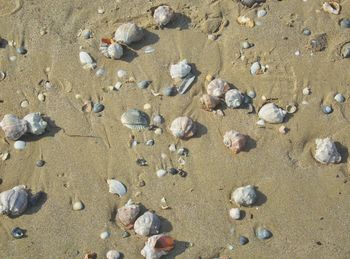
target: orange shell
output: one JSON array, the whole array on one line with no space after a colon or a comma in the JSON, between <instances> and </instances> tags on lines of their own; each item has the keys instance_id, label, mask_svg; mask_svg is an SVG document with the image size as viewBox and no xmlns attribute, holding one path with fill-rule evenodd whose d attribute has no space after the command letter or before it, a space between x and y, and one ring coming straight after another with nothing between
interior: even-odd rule
<instances>
[{"instance_id":1,"label":"orange shell","mask_svg":"<svg viewBox=\"0 0 350 259\"><path fill-rule=\"evenodd\" d=\"M159 249L165 251L169 251L173 249L175 244L175 241L172 237L168 236L161 236L157 241L154 248L157 249Z\"/></svg>"}]
</instances>

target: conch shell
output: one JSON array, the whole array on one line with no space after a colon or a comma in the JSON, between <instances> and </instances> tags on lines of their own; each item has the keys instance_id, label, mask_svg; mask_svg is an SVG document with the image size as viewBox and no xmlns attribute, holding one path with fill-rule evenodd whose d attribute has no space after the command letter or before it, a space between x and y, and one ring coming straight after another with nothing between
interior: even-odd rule
<instances>
[{"instance_id":1,"label":"conch shell","mask_svg":"<svg viewBox=\"0 0 350 259\"><path fill-rule=\"evenodd\" d=\"M183 139L189 138L193 136L195 134L196 130L196 126L192 119L188 117L184 116L185 117L179 117L174 120L171 124L170 129L173 135L178 138Z\"/></svg>"},{"instance_id":2,"label":"conch shell","mask_svg":"<svg viewBox=\"0 0 350 259\"><path fill-rule=\"evenodd\" d=\"M158 216L154 213L147 211L135 221L134 225L134 229L136 233L136 234L144 236L155 235L153 234L158 234L160 230L160 220Z\"/></svg>"},{"instance_id":3,"label":"conch shell","mask_svg":"<svg viewBox=\"0 0 350 259\"><path fill-rule=\"evenodd\" d=\"M200 102L202 105L202 107L204 110L211 111L220 103L220 99L218 97L212 96L208 94L202 94L204 95L200 98Z\"/></svg>"},{"instance_id":4,"label":"conch shell","mask_svg":"<svg viewBox=\"0 0 350 259\"><path fill-rule=\"evenodd\" d=\"M223 138L224 138L223 142L226 147L232 150L234 154L236 154L243 150L246 144L247 138L247 136L240 133L232 130L225 133Z\"/></svg>"},{"instance_id":5,"label":"conch shell","mask_svg":"<svg viewBox=\"0 0 350 259\"><path fill-rule=\"evenodd\" d=\"M149 237L144 247L141 251L141 255L145 257L147 259L158 259L164 255L165 255L174 248L175 242L175 241L172 237L162 234L158 234L160 235L155 235L151 237Z\"/></svg>"},{"instance_id":6,"label":"conch shell","mask_svg":"<svg viewBox=\"0 0 350 259\"><path fill-rule=\"evenodd\" d=\"M18 139L27 132L28 126L27 122L24 120L20 119L16 116L12 114L6 114L3 119L0 123L0 126L3 130L5 134L5 137L11 140L16 140Z\"/></svg>"},{"instance_id":7,"label":"conch shell","mask_svg":"<svg viewBox=\"0 0 350 259\"><path fill-rule=\"evenodd\" d=\"M140 206L136 204L131 200L129 200L123 207L119 208L116 216L116 220L118 223L122 223L120 224L127 229L129 229L133 228L133 225L136 219L140 212Z\"/></svg>"},{"instance_id":8,"label":"conch shell","mask_svg":"<svg viewBox=\"0 0 350 259\"><path fill-rule=\"evenodd\" d=\"M47 122L42 118L40 113L38 112L34 112L36 113L31 113L27 115L22 119L28 122L28 132L29 132L36 135L40 135L44 133L47 126Z\"/></svg>"},{"instance_id":9,"label":"conch shell","mask_svg":"<svg viewBox=\"0 0 350 259\"><path fill-rule=\"evenodd\" d=\"M226 81L223 80L218 78L219 79L215 79L210 82L207 87L207 93L212 96L219 97L223 97L228 90L229 90L229 86Z\"/></svg>"},{"instance_id":10,"label":"conch shell","mask_svg":"<svg viewBox=\"0 0 350 259\"><path fill-rule=\"evenodd\" d=\"M17 216L22 214L26 209L28 204L28 193L24 185L18 185L20 186L16 186L9 190L0 193L0 214L5 214L13 216Z\"/></svg>"}]
</instances>

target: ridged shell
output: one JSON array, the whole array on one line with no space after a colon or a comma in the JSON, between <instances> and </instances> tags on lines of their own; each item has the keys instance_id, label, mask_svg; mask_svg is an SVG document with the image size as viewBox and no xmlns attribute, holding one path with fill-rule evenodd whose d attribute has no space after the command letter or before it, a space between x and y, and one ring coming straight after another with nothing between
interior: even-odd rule
<instances>
[{"instance_id":1,"label":"ridged shell","mask_svg":"<svg viewBox=\"0 0 350 259\"><path fill-rule=\"evenodd\" d=\"M154 21L160 26L164 26L167 24L172 20L174 16L174 12L171 7L170 7L166 5L162 5L155 9L153 16L154 17Z\"/></svg>"},{"instance_id":2,"label":"ridged shell","mask_svg":"<svg viewBox=\"0 0 350 259\"><path fill-rule=\"evenodd\" d=\"M196 130L196 126L192 119L188 117L184 116L185 117L179 117L174 120L173 121L171 124L170 129L173 135L178 138L184 139L192 137L195 134Z\"/></svg>"},{"instance_id":3,"label":"ridged shell","mask_svg":"<svg viewBox=\"0 0 350 259\"><path fill-rule=\"evenodd\" d=\"M229 86L226 81L223 80L218 78L219 79L215 79L210 82L207 87L207 92L208 94L216 97L220 97L224 96L227 91L229 90Z\"/></svg>"},{"instance_id":4,"label":"ridged shell","mask_svg":"<svg viewBox=\"0 0 350 259\"><path fill-rule=\"evenodd\" d=\"M140 41L143 38L144 34L143 29L139 27L134 23L124 23L118 27L115 33L114 38L117 42L120 42L128 45L134 42Z\"/></svg>"},{"instance_id":5,"label":"ridged shell","mask_svg":"<svg viewBox=\"0 0 350 259\"><path fill-rule=\"evenodd\" d=\"M6 114L3 119L0 123L0 126L3 130L5 134L5 137L11 140L16 140L26 133L28 129L28 125L26 121L18 118L18 117L12 114Z\"/></svg>"},{"instance_id":6,"label":"ridged shell","mask_svg":"<svg viewBox=\"0 0 350 259\"><path fill-rule=\"evenodd\" d=\"M38 112L34 112L36 113L31 113L27 115L22 119L28 122L28 132L29 132L36 135L40 135L44 133L47 126L47 122L42 118L40 113Z\"/></svg>"},{"instance_id":7,"label":"ridged shell","mask_svg":"<svg viewBox=\"0 0 350 259\"><path fill-rule=\"evenodd\" d=\"M223 142L226 147L230 149L236 154L243 150L246 144L247 137L244 135L236 131L235 131L232 130L225 133L223 138Z\"/></svg>"},{"instance_id":8,"label":"ridged shell","mask_svg":"<svg viewBox=\"0 0 350 259\"><path fill-rule=\"evenodd\" d=\"M147 128L149 125L149 118L147 114L143 112L136 109L128 109L121 117L121 121L123 125L131 129L134 129L139 130Z\"/></svg>"},{"instance_id":9,"label":"ridged shell","mask_svg":"<svg viewBox=\"0 0 350 259\"><path fill-rule=\"evenodd\" d=\"M137 204L133 203L132 199L131 201L130 199L124 206L118 209L116 217L116 221L121 223L122 225L128 229L131 229L140 212L140 206Z\"/></svg>"},{"instance_id":10,"label":"ridged shell","mask_svg":"<svg viewBox=\"0 0 350 259\"><path fill-rule=\"evenodd\" d=\"M0 214L5 214L13 216L17 216L22 214L26 209L28 204L28 194L26 189L24 185L18 185L20 186L16 186L9 190L0 193Z\"/></svg>"},{"instance_id":11,"label":"ridged shell","mask_svg":"<svg viewBox=\"0 0 350 259\"><path fill-rule=\"evenodd\" d=\"M342 159L340 154L337 150L335 145L331 138L327 137L329 138L320 139L316 139L315 141L316 145L316 150L314 158L319 162L323 164L335 163L339 163Z\"/></svg>"},{"instance_id":12,"label":"ridged shell","mask_svg":"<svg viewBox=\"0 0 350 259\"><path fill-rule=\"evenodd\" d=\"M158 259L165 255L171 250L173 249L175 244L175 240L171 237L163 234L159 234L148 238L147 242L145 242L145 246L144 247L141 251L141 255L145 257L147 258L145 259Z\"/></svg>"},{"instance_id":13,"label":"ridged shell","mask_svg":"<svg viewBox=\"0 0 350 259\"><path fill-rule=\"evenodd\" d=\"M120 59L123 55L123 49L121 45L117 43L108 44L103 42L101 42L100 47L100 52L105 56L108 58L115 59L115 60Z\"/></svg>"},{"instance_id":14,"label":"ridged shell","mask_svg":"<svg viewBox=\"0 0 350 259\"><path fill-rule=\"evenodd\" d=\"M220 103L220 99L214 96L213 96L206 94L202 94L204 95L200 98L200 102L202 105L202 107L204 110L211 111Z\"/></svg>"},{"instance_id":15,"label":"ridged shell","mask_svg":"<svg viewBox=\"0 0 350 259\"><path fill-rule=\"evenodd\" d=\"M228 91L227 91L225 95L225 101L228 107L233 108L237 108L241 105L243 101L243 97L241 93L236 89L232 89Z\"/></svg>"},{"instance_id":16,"label":"ridged shell","mask_svg":"<svg viewBox=\"0 0 350 259\"><path fill-rule=\"evenodd\" d=\"M273 103L268 103L264 105L263 105L259 111L258 114L259 118L269 123L275 124L276 123L282 123L287 112L282 109L278 107Z\"/></svg>"},{"instance_id":17,"label":"ridged shell","mask_svg":"<svg viewBox=\"0 0 350 259\"><path fill-rule=\"evenodd\" d=\"M154 213L147 211L135 221L134 225L134 229L135 231L138 235L147 236L151 235L158 234L160 230L160 222L161 224L159 217Z\"/></svg>"},{"instance_id":18,"label":"ridged shell","mask_svg":"<svg viewBox=\"0 0 350 259\"><path fill-rule=\"evenodd\" d=\"M183 60L176 64L172 64L170 67L170 74L173 79L179 79L183 78L188 75L191 70L191 66L189 65L188 64L187 60Z\"/></svg>"},{"instance_id":19,"label":"ridged shell","mask_svg":"<svg viewBox=\"0 0 350 259\"><path fill-rule=\"evenodd\" d=\"M257 200L257 194L254 186L250 185L248 185L246 186L237 188L231 195L231 201L234 201L236 204L244 206L249 206L254 204Z\"/></svg>"}]
</instances>

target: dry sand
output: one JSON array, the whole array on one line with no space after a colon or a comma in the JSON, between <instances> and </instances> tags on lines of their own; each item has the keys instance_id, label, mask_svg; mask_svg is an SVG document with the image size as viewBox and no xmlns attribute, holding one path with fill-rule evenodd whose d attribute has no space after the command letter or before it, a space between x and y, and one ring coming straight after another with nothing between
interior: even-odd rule
<instances>
[{"instance_id":1,"label":"dry sand","mask_svg":"<svg viewBox=\"0 0 350 259\"><path fill-rule=\"evenodd\" d=\"M1 69L7 73L6 79L0 82L0 114L12 113L22 117L29 112L39 111L51 119L49 131L41 137L24 137L28 142L25 151L15 151L12 142L7 143L2 136L0 151L10 151L10 159L0 163L1 192L19 184L26 184L33 192L46 191L47 199L41 207L29 209L23 216L12 219L3 215L0 219L0 258L82 258L87 251L95 251L100 259L112 248L124 253L124 258L142 258L140 252L146 239L133 234L128 238L121 238L122 230L114 223L115 210L131 198L163 217L162 229L178 240L176 247L166 258L213 258L223 256L234 258L349 258L350 218L348 168L349 126L350 114L348 101L341 105L332 102L332 95L338 91L349 97L349 61L338 57L338 46L350 39L348 30L339 28L338 19L350 16L350 1L342 1L341 15L332 15L315 11L321 9L322 0L295 0L285 1L269 0L261 6L269 12L266 17L256 19L255 9L245 9L234 1L225 0L219 1L147 1L143 0L123 1L51 1L2 0L0 7L0 34L2 38L24 44L29 52L24 56L16 54L15 47L0 48ZM199 98L206 90L205 76L209 73L224 79L242 91L253 89L258 93L253 105L257 108L263 103L260 97L277 98L276 103L283 107L293 101L299 104L299 110L283 124L291 130L285 135L278 133L279 125L268 125L265 130L256 126L257 114L248 114L246 109L226 109L223 118L200 109ZM132 20L148 30L144 40L132 46L138 54L127 53L123 60L118 61L106 59L98 50L99 40L112 35L120 23ZM159 136L150 131L134 132L138 141L154 138L156 143L152 148L140 144L134 149L129 148L128 142L131 131L120 123L120 115L129 108L143 109L145 102L153 105L148 114L160 113L165 117L164 134ZM188 93L172 97L154 97L149 89L159 90L172 82L167 67L185 58L194 65L198 78ZM233 189L248 184L254 184L262 194L256 207L244 208L245 219L234 222L228 216L229 209L236 206L228 200ZM329 136L341 144L342 164L327 166L318 164L311 156L315 138ZM162 166L161 153L167 153L166 166L177 166L178 155L168 152L170 142L191 150L184 169L189 173L186 178L169 175L159 179L154 172ZM187 141L176 141L167 129L174 118L181 115L190 116L201 124L199 135ZM162 30L154 30L148 9L167 2L179 13L171 26ZM134 86L123 86L119 92L104 92L101 88L116 84L117 69L124 69L138 80L148 79L154 81L148 90L141 90ZM222 134L231 128L251 137L247 151L233 156L222 143ZM108 73L104 78L97 78L93 72L82 69L78 55L80 46L84 47ZM313 34L328 33L328 49L313 55L305 46L312 37L305 36L300 32L307 26ZM81 112L82 101L75 98L76 94L102 102L106 107L101 116ZM106 180L115 177L128 187L128 194L120 199L109 193ZM250 65L258 57L269 66L268 73L254 77L249 74ZM253 227L264 225L273 232L273 238L263 242L254 237ZM246 14L262 24L253 28L240 27L235 20L241 14ZM27 238L14 240L9 232L16 226L27 229ZM327 117L320 111L320 105L324 100L333 103L334 112ZM245 61L240 60L240 42L247 39L256 45L252 48L244 51ZM77 37L78 30L90 28L95 36L88 40ZM86 208L81 211L72 211L72 201L82 200ZM218 28L220 36L216 41L208 40L208 30ZM134 162L141 155L148 161L149 167L140 167ZM160 200L164 195L172 209L160 210ZM251 241L243 247L238 244L239 235L246 235ZM38 84L42 79L51 81L53 87L46 90ZM109 239L101 241L99 234L106 229L112 233ZM157 50L151 54L144 54L143 47L151 45ZM309 85L313 93L309 96L303 96L302 89ZM38 92L46 92L46 102L37 101ZM37 168L34 163L41 158L47 162L43 168ZM30 104L28 108L20 108L20 102L26 98ZM47 34L40 36L40 29L47 27ZM98 7L106 9L104 14L97 14ZM11 55L18 56L15 62L8 61ZM229 243L235 246L234 252L227 249ZM141 179L147 184L143 187L137 187ZM299 49L300 57L294 54Z\"/></svg>"}]
</instances>

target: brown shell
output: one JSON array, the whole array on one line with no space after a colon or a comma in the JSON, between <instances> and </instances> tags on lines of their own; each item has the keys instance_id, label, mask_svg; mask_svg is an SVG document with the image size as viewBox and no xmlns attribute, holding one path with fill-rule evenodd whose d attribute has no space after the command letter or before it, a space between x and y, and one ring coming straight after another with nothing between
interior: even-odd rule
<instances>
[{"instance_id":1,"label":"brown shell","mask_svg":"<svg viewBox=\"0 0 350 259\"><path fill-rule=\"evenodd\" d=\"M200 102L202 105L202 109L209 111L211 111L220 103L220 99L214 96L212 96L208 94L202 94L204 95L200 98Z\"/></svg>"},{"instance_id":2,"label":"brown shell","mask_svg":"<svg viewBox=\"0 0 350 259\"><path fill-rule=\"evenodd\" d=\"M226 147L232 150L234 154L236 154L243 150L245 147L247 139L247 136L240 133L236 131L231 130L231 131L226 132L224 136L224 140L223 141Z\"/></svg>"},{"instance_id":3,"label":"brown shell","mask_svg":"<svg viewBox=\"0 0 350 259\"><path fill-rule=\"evenodd\" d=\"M18 118L18 117L12 114L6 114L3 119L0 123L0 126L3 130L5 134L5 137L11 140L16 140L26 133L28 129L28 125L26 121Z\"/></svg>"},{"instance_id":4,"label":"brown shell","mask_svg":"<svg viewBox=\"0 0 350 259\"><path fill-rule=\"evenodd\" d=\"M116 217L116 221L121 224L121 225L127 229L132 229L133 227L133 225L137 218L140 212L140 206L136 204L128 202L126 205L118 209Z\"/></svg>"}]
</instances>

